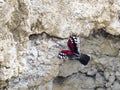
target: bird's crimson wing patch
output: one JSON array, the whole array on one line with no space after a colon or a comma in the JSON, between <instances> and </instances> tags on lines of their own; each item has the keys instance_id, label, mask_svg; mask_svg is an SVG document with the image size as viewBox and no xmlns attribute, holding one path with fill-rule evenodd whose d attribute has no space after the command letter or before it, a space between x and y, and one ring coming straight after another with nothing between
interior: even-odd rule
<instances>
[{"instance_id":1,"label":"bird's crimson wing patch","mask_svg":"<svg viewBox=\"0 0 120 90\"><path fill-rule=\"evenodd\" d=\"M73 54L73 52L68 50L63 50L59 53L58 57L61 59L65 59L67 57L71 57Z\"/></svg>"},{"instance_id":2,"label":"bird's crimson wing patch","mask_svg":"<svg viewBox=\"0 0 120 90\"><path fill-rule=\"evenodd\" d=\"M70 50L75 53L79 54L77 44L77 40L76 36L70 36L70 38L68 40L67 44Z\"/></svg>"}]
</instances>

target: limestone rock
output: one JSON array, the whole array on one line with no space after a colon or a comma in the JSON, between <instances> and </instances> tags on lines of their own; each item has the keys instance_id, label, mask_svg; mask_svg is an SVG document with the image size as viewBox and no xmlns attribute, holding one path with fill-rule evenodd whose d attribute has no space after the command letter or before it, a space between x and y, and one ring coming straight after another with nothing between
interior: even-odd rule
<instances>
[{"instance_id":1,"label":"limestone rock","mask_svg":"<svg viewBox=\"0 0 120 90\"><path fill-rule=\"evenodd\" d=\"M95 90L106 90L103 88L98 88Z\"/></svg>"},{"instance_id":2,"label":"limestone rock","mask_svg":"<svg viewBox=\"0 0 120 90\"><path fill-rule=\"evenodd\" d=\"M74 75L67 78L60 83L62 84L57 84L60 82L58 81L57 80L55 84L53 84L54 86L53 85L54 89L52 90L61 90L59 89L64 90L80 90L78 89L83 90L93 90L93 89L95 86L95 82L93 78L89 78L84 75L85 74L79 73L81 74L77 73L79 74L74 74Z\"/></svg>"},{"instance_id":3,"label":"limestone rock","mask_svg":"<svg viewBox=\"0 0 120 90\"><path fill-rule=\"evenodd\" d=\"M98 73L97 73L95 78L96 80L96 85L100 86L104 86L105 81L104 78L105 77L103 77Z\"/></svg>"},{"instance_id":4,"label":"limestone rock","mask_svg":"<svg viewBox=\"0 0 120 90\"><path fill-rule=\"evenodd\" d=\"M6 80L12 77L13 76L17 76L18 74L18 67L17 54L16 45L13 39L13 35L10 33L3 31L3 32L0 39L1 39L0 44L0 49L1 55L0 59L1 57L0 64L1 67L0 68L0 80Z\"/></svg>"},{"instance_id":5,"label":"limestone rock","mask_svg":"<svg viewBox=\"0 0 120 90\"><path fill-rule=\"evenodd\" d=\"M115 82L112 87L112 90L119 90L120 88L120 84L117 82Z\"/></svg>"},{"instance_id":6,"label":"limestone rock","mask_svg":"<svg viewBox=\"0 0 120 90\"><path fill-rule=\"evenodd\" d=\"M14 8L8 3L3 0L0 0L0 27L5 24L9 21L12 15L12 13L14 10Z\"/></svg>"},{"instance_id":7,"label":"limestone rock","mask_svg":"<svg viewBox=\"0 0 120 90\"><path fill-rule=\"evenodd\" d=\"M117 56L119 52L119 51L116 47L112 46L110 42L108 41L104 41L102 45L101 43L101 49L100 50L101 54L106 55L113 56Z\"/></svg>"},{"instance_id":8,"label":"limestone rock","mask_svg":"<svg viewBox=\"0 0 120 90\"><path fill-rule=\"evenodd\" d=\"M18 75L20 76L13 79L9 80L9 88L12 89L10 88L15 89L24 88L28 89L26 88L37 86L41 84L41 85L46 83L52 80L58 73L59 64L60 64L59 60L56 60L57 58L54 60L52 60L54 55L52 55L52 57L48 59L47 56L50 54L46 52L51 49L55 51L56 49L57 48L52 49L52 48L55 44L49 46L50 42L51 41L47 39L47 41L44 40L44 44L41 44L42 41L43 42L43 40L40 40L39 41L41 43L40 44L38 44L35 43L37 39L39 39L38 37L36 39L30 40L31 41L27 44L30 45L28 51L25 53L26 59L22 59L25 60L26 60L24 64L24 61L20 63L22 67L19 68L24 68L23 72L20 74ZM48 41L48 44L47 42ZM43 47L45 48L42 48ZM45 54L46 53L48 54Z\"/></svg>"},{"instance_id":9,"label":"limestone rock","mask_svg":"<svg viewBox=\"0 0 120 90\"><path fill-rule=\"evenodd\" d=\"M119 33L119 11L120 10L119 5L120 4L119 0L115 1L115 0L110 1L108 0L102 0L94 1L96 0L88 1L72 1L72 2L69 0L59 1L61 0L53 1L44 1L44 4L42 4L43 2L42 1L34 0L29 0L31 1L21 2L29 6L29 4L31 4L29 12L31 13L30 18L31 31L35 33L47 32L48 33L55 36L62 37L67 37L71 34L68 33L74 32L72 33L81 34L87 36L89 35L91 30L94 29L103 28L101 27L106 27L108 32L112 33L110 34L118 35ZM63 32L64 30L64 34Z\"/></svg>"},{"instance_id":10,"label":"limestone rock","mask_svg":"<svg viewBox=\"0 0 120 90\"><path fill-rule=\"evenodd\" d=\"M120 81L119 71L120 65L120 54L119 50L120 46L119 36L113 36L116 35L120 35L120 0L60 0L0 0L0 82L0 89L6 88L7 89L33 89L40 86L40 88L45 89L51 90L52 86L52 81L56 76L60 77L60 76L65 78L65 83L64 81L65 86L60 87L58 82L58 90L62 88L64 90L80 90L78 89L85 90L92 90L98 87L104 89L104 87L109 88L115 89L119 88L119 83L114 81ZM81 65L78 61L60 60L56 57L61 49L67 49L66 45L67 39L71 34L76 34L79 38L80 36L78 45L80 51L86 54L90 54L92 58L89 65L85 66ZM104 85L101 83L104 82ZM75 81L72 80L75 79ZM110 86L113 85L113 87Z\"/></svg>"},{"instance_id":11,"label":"limestone rock","mask_svg":"<svg viewBox=\"0 0 120 90\"><path fill-rule=\"evenodd\" d=\"M87 66L84 66L80 65L80 66L76 64L76 61L73 65L70 63L73 63L72 61L65 61L60 67L59 77L56 78L54 83L53 85L54 89L71 90L90 90L95 90L93 89L100 90L104 90L109 89L107 90L112 90L111 87L116 81L116 79L119 80L119 72L116 72L117 68L119 68L119 54L113 55L110 53L114 53L114 50L111 50L111 52L106 54L107 50L103 52L97 51L102 49L102 46L100 45L105 44L101 42L108 41L111 45L113 47L118 48L117 44L115 43L113 44L111 40L112 37L106 36L108 34L102 33L104 34L99 34L98 32L98 34L94 36L94 35L87 39L88 38L81 38L81 42L80 40L81 45L80 46L81 52L88 53L88 52L94 54L90 56L93 58L91 60ZM91 83L88 82L86 78L89 78ZM80 79L77 83L77 80L73 78L76 77L77 79ZM83 87L81 83L81 79L84 84ZM114 41L118 40L116 39L114 37L114 40L112 39ZM104 50L108 48L109 46L108 47L103 49ZM82 78L78 77L76 76L81 76ZM79 83L80 83L78 87L77 84ZM79 70L77 67L79 66ZM93 42L89 41L92 40ZM56 82L56 80L57 80L59 81ZM84 80L82 80L83 77ZM103 36L105 35L106 37ZM116 41L118 42L120 41ZM118 51L117 53L119 53ZM61 82L60 80L61 78ZM98 53L95 53L96 52ZM66 64L68 65L65 65ZM114 73L115 72L117 73ZM72 80L73 79L73 82ZM77 86L74 86L75 85ZM76 88L77 87L79 88Z\"/></svg>"},{"instance_id":12,"label":"limestone rock","mask_svg":"<svg viewBox=\"0 0 120 90\"><path fill-rule=\"evenodd\" d=\"M82 65L79 61L73 60L74 61L70 60L72 61L69 60L65 60L62 65L60 65L59 77L60 76L61 76L65 77L77 72L81 70L82 67L85 67L83 66Z\"/></svg>"}]
</instances>

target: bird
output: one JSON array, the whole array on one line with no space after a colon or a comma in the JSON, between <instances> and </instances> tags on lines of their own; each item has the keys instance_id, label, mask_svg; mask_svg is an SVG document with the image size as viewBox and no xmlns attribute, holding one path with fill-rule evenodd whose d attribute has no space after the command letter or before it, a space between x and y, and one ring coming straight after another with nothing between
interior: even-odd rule
<instances>
[{"instance_id":1,"label":"bird","mask_svg":"<svg viewBox=\"0 0 120 90\"><path fill-rule=\"evenodd\" d=\"M67 43L67 47L68 45L69 50L61 50L58 55L58 58L61 59L66 59L67 58L71 60L76 60L80 61L81 64L86 65L87 65L90 60L90 56L86 54L82 53L81 54L78 50L77 43L77 39L76 35L71 35L68 40Z\"/></svg>"}]
</instances>

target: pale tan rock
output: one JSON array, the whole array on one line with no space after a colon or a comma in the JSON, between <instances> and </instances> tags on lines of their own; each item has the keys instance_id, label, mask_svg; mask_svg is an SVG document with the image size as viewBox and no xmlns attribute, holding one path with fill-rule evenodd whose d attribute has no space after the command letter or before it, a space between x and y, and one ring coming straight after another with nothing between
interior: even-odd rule
<instances>
[{"instance_id":1,"label":"pale tan rock","mask_svg":"<svg viewBox=\"0 0 120 90\"><path fill-rule=\"evenodd\" d=\"M119 6L119 2L115 4L117 5L116 6L112 5L114 6L111 5L110 1L106 0L107 1L99 1L101 0L95 1L93 0L93 1L73 1L72 2L68 1L65 0L60 2L61 1L52 2L54 1L47 1L43 4L40 3L42 3L42 1L38 1L36 0L32 1L32 0L28 3L28 2L24 2L26 5L26 3L28 4L31 3L31 7L30 12L31 12L30 19L31 24L32 28L31 28L34 33L40 33L44 31L53 35L61 37L68 37L69 33L84 34L82 35L88 36L91 30L95 28L109 27L113 27L108 25L110 24L110 22L112 18L111 17L111 13L113 12L110 12L111 8L113 8L112 10L118 12L116 11L120 8L114 9L114 7ZM42 5L40 7L40 4ZM118 33L113 33L116 34ZM64 34L63 32L64 30ZM94 1L94 4L93 2ZM113 2L114 4L114 1ZM68 4L65 4L66 3ZM71 8L68 8L69 7ZM92 10L93 9L95 10ZM35 27L36 26L38 27ZM75 29L77 30L74 30Z\"/></svg>"},{"instance_id":2,"label":"pale tan rock","mask_svg":"<svg viewBox=\"0 0 120 90\"><path fill-rule=\"evenodd\" d=\"M9 32L3 31L3 33L1 29L2 37L1 35L0 48L1 57L0 66L1 66L0 71L1 71L0 76L0 80L5 80L9 79L13 76L17 76L18 74L18 66L17 55L16 44L13 38L13 35Z\"/></svg>"},{"instance_id":3,"label":"pale tan rock","mask_svg":"<svg viewBox=\"0 0 120 90\"><path fill-rule=\"evenodd\" d=\"M101 49L100 50L101 54L112 56L117 56L119 52L119 51L116 47L112 46L112 44L108 41L104 41L101 45Z\"/></svg>"},{"instance_id":4,"label":"pale tan rock","mask_svg":"<svg viewBox=\"0 0 120 90\"><path fill-rule=\"evenodd\" d=\"M96 79L95 82L96 80L96 85L101 86L103 86L105 82L104 77L103 77L98 73L97 72L95 79Z\"/></svg>"},{"instance_id":5,"label":"pale tan rock","mask_svg":"<svg viewBox=\"0 0 120 90\"><path fill-rule=\"evenodd\" d=\"M107 90L103 88L102 88L98 88L95 90Z\"/></svg>"},{"instance_id":6,"label":"pale tan rock","mask_svg":"<svg viewBox=\"0 0 120 90\"><path fill-rule=\"evenodd\" d=\"M85 67L77 61L68 61L58 60L57 56L60 50L65 49L59 45L64 44L67 40L64 38L68 38L72 34L77 34L77 36L85 36L89 37L93 29L97 31L97 30L101 28L106 28L102 29L109 33L113 35L120 35L120 0L72 0L74 1L68 0L10 0L0 0L0 81L5 82L7 79L9 82L8 89L25 89L39 85L44 89L48 88L48 90L51 90L52 87L50 81L54 79L57 75L65 77L79 72L83 73L83 82L76 79L79 84L77 86L75 81L74 85L71 78L70 86L71 85L72 83L74 87L71 86L61 88L64 90L71 89L76 90L81 89L88 90L92 90L98 85L104 87L101 83L104 81L103 78L107 79L108 83L104 82L108 88L115 82L115 76L119 80L118 72L120 72L119 68L119 56L120 58L119 47L120 43L118 39L109 38L109 40L102 36L90 37L89 39L85 38L79 43L81 52L88 54L92 54L92 61L90 61L89 65ZM6 83L2 83L0 88L7 85ZM43 82L48 84L42 87ZM115 88L119 85L115 83L114 88ZM90 77L94 77L96 75L96 80ZM111 72L116 72L116 74L111 74ZM42 34L43 32L48 33L43 35ZM33 34L34 38L30 39ZM61 38L65 39L63 42ZM99 75L98 73L102 74L103 76ZM64 83L68 83L69 80ZM60 68L58 67L61 63ZM99 81L97 84L96 81ZM58 75L59 69L60 71ZM51 38L54 37L55 39Z\"/></svg>"},{"instance_id":7,"label":"pale tan rock","mask_svg":"<svg viewBox=\"0 0 120 90\"><path fill-rule=\"evenodd\" d=\"M0 26L1 26L7 23L10 19L12 15L12 13L14 10L14 8L8 3L7 3L3 0L1 0L0 3L0 8L1 6L0 11Z\"/></svg>"},{"instance_id":8,"label":"pale tan rock","mask_svg":"<svg viewBox=\"0 0 120 90\"><path fill-rule=\"evenodd\" d=\"M67 77L68 76L81 70L82 69L82 65L79 61L75 60L65 60L61 66L60 67L59 76Z\"/></svg>"},{"instance_id":9,"label":"pale tan rock","mask_svg":"<svg viewBox=\"0 0 120 90\"><path fill-rule=\"evenodd\" d=\"M112 90L119 90L120 88L120 84L118 82L114 82L113 86L111 86L112 88Z\"/></svg>"}]
</instances>

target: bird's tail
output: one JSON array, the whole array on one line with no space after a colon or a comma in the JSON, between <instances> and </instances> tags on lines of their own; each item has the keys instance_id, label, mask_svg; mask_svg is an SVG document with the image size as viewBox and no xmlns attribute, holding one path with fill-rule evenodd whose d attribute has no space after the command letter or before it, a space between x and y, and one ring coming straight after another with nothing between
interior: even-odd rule
<instances>
[{"instance_id":1,"label":"bird's tail","mask_svg":"<svg viewBox=\"0 0 120 90\"><path fill-rule=\"evenodd\" d=\"M85 54L81 54L79 60L83 65L87 65L90 60L90 56L89 56Z\"/></svg>"},{"instance_id":2,"label":"bird's tail","mask_svg":"<svg viewBox=\"0 0 120 90\"><path fill-rule=\"evenodd\" d=\"M90 60L90 56L86 54L81 53L79 54L74 54L72 58L73 59L79 60L81 64L86 65L87 65Z\"/></svg>"}]
</instances>

